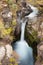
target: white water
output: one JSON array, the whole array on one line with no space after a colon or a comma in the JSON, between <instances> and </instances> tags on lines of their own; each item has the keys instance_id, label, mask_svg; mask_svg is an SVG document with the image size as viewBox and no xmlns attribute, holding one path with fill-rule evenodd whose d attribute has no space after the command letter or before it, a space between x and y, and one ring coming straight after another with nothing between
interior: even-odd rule
<instances>
[{"instance_id":1,"label":"white water","mask_svg":"<svg viewBox=\"0 0 43 65\"><path fill-rule=\"evenodd\" d=\"M22 21L21 28L21 36L20 40L16 42L14 46L14 50L19 54L21 62L20 61L20 65L33 65L33 60L34 62L33 58L33 54L31 46L30 48L28 44L24 39L25 26L27 21ZM30 5L30 6L33 11L30 15L27 15L31 18L33 17L36 16L36 14L38 10L37 11L35 10L36 8Z\"/></svg>"},{"instance_id":2,"label":"white water","mask_svg":"<svg viewBox=\"0 0 43 65\"><path fill-rule=\"evenodd\" d=\"M28 4L31 8L33 11L30 15L26 16L27 17L31 19L37 16L38 12L38 9L37 8L32 6L33 5Z\"/></svg>"},{"instance_id":3,"label":"white water","mask_svg":"<svg viewBox=\"0 0 43 65\"><path fill-rule=\"evenodd\" d=\"M29 47L28 44L24 39L24 35L26 22L25 22L21 24L21 37L20 41L18 41L14 44L16 44L14 48L15 48L15 51L19 54L20 58L20 62L21 60L20 65L33 65L33 57L32 48Z\"/></svg>"},{"instance_id":4,"label":"white water","mask_svg":"<svg viewBox=\"0 0 43 65\"><path fill-rule=\"evenodd\" d=\"M24 22L22 22L21 27L21 39L19 40L23 41L24 39L24 35L25 29L26 21Z\"/></svg>"}]
</instances>

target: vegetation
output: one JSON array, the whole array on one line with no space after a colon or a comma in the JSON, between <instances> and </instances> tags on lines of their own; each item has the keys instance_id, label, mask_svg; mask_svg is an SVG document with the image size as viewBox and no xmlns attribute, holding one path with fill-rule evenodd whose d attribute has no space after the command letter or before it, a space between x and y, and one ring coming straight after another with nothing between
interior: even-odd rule
<instances>
[{"instance_id":1,"label":"vegetation","mask_svg":"<svg viewBox=\"0 0 43 65\"><path fill-rule=\"evenodd\" d=\"M24 7L22 6L21 0L0 0L0 38L3 38L4 40L6 40L6 45L8 40L10 41L10 44L13 40L17 39L18 36L20 35L20 22L17 21L17 12L22 12L22 16L19 17L24 18L25 14L27 15L26 13L23 12L27 12L28 9L27 8L24 8L24 10L22 8ZM34 49L33 51L38 50L36 48L38 43L39 44L39 42L43 41L43 0L26 0L27 3L32 4L33 6L36 6L38 8L39 12L37 17L37 21L36 21L35 25L32 25L31 24L29 25L29 24L26 24L26 30L25 30L25 38L31 47ZM14 58L10 58L9 61L10 62L9 65L17 65L16 60ZM19 33L16 35L14 33ZM34 52L35 55L37 52ZM14 31L17 30L16 32ZM37 26L37 24L39 25ZM4 65L6 65L5 63ZM29 20L31 22L31 21ZM37 23L37 22L39 22ZM35 26L36 25L36 27ZM29 26L31 26L29 27ZM39 29L39 28L41 28ZM34 45L36 45L34 46ZM35 56L35 57L37 57ZM0 64L1 65L1 63ZM25 6L24 6L25 7ZM26 11L25 10L26 10ZM32 21L33 22L33 21ZM38 29L37 28L38 28ZM19 34L19 35L18 35ZM18 35L18 36L17 35ZM3 64L2 64L3 65Z\"/></svg>"}]
</instances>

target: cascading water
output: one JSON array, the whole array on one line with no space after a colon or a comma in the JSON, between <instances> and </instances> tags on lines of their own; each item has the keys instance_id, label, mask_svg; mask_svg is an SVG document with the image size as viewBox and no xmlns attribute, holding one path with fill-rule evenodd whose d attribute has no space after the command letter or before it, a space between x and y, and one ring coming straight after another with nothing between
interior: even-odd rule
<instances>
[{"instance_id":1,"label":"cascading water","mask_svg":"<svg viewBox=\"0 0 43 65\"><path fill-rule=\"evenodd\" d=\"M24 21L22 20L22 22L21 22L21 38L20 38L20 41L18 41L15 43L15 45L14 45L14 49L19 54L20 57L20 65L34 65L34 63L33 63L34 60L33 60L33 53L32 53L32 48L31 47L29 47L28 43L24 40L25 25L26 25L27 20ZM33 12L29 15L30 16L30 18L32 17L30 15L33 14L33 17L35 14L33 14ZM33 10L34 12L35 13L35 10ZM31 7L31 6L30 6ZM32 9L32 8L31 9ZM34 9L34 8L33 8Z\"/></svg>"},{"instance_id":2,"label":"cascading water","mask_svg":"<svg viewBox=\"0 0 43 65\"><path fill-rule=\"evenodd\" d=\"M19 65L33 65L33 59L32 48L29 47L27 43L24 39L24 34L26 22L23 22L21 25L21 37L20 41L18 41L14 44L16 44L15 47L15 51L19 54L20 58L20 60L23 62Z\"/></svg>"},{"instance_id":3,"label":"cascading water","mask_svg":"<svg viewBox=\"0 0 43 65\"><path fill-rule=\"evenodd\" d=\"M27 21L23 22L22 21L21 28L21 36L20 40L23 41L24 39L24 34L26 22Z\"/></svg>"},{"instance_id":4,"label":"cascading water","mask_svg":"<svg viewBox=\"0 0 43 65\"><path fill-rule=\"evenodd\" d=\"M32 13L25 17L27 17L31 19L37 16L38 12L38 9L37 8L32 6L33 5L28 4L31 8L33 11Z\"/></svg>"}]
</instances>

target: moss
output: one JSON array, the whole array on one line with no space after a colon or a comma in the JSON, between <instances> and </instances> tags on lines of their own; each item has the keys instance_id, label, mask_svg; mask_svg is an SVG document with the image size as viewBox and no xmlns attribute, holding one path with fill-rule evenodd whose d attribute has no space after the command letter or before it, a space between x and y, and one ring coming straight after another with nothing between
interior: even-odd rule
<instances>
[{"instance_id":1,"label":"moss","mask_svg":"<svg viewBox=\"0 0 43 65\"><path fill-rule=\"evenodd\" d=\"M15 58L12 57L12 58L2 60L0 63L0 65L18 65L18 64Z\"/></svg>"},{"instance_id":2,"label":"moss","mask_svg":"<svg viewBox=\"0 0 43 65\"><path fill-rule=\"evenodd\" d=\"M37 46L40 40L38 37L38 35L37 31L35 31L32 27L28 27L28 30L26 26L25 34L25 38L29 45L33 48L33 53L34 59L36 62L37 52Z\"/></svg>"},{"instance_id":3,"label":"moss","mask_svg":"<svg viewBox=\"0 0 43 65\"><path fill-rule=\"evenodd\" d=\"M9 65L18 65L16 60L14 59L16 58L10 58L9 60L11 64Z\"/></svg>"},{"instance_id":4,"label":"moss","mask_svg":"<svg viewBox=\"0 0 43 65\"><path fill-rule=\"evenodd\" d=\"M38 41L38 36L36 35L38 35L37 31L36 31L31 27L27 28L26 29L25 34L27 39L31 42L31 45L34 41Z\"/></svg>"}]
</instances>

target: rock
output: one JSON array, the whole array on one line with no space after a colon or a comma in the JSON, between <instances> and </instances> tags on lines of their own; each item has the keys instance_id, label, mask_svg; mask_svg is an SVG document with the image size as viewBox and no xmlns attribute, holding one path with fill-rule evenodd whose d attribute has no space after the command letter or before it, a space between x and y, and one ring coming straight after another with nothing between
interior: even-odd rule
<instances>
[{"instance_id":1,"label":"rock","mask_svg":"<svg viewBox=\"0 0 43 65\"><path fill-rule=\"evenodd\" d=\"M7 55L6 56L10 58L13 52L12 46L8 44L9 45L4 46L6 47L6 53Z\"/></svg>"},{"instance_id":2,"label":"rock","mask_svg":"<svg viewBox=\"0 0 43 65\"><path fill-rule=\"evenodd\" d=\"M22 18L28 15L32 12L32 9L28 6L26 5L28 4L24 1L22 1L20 7L21 5L21 9L17 11L17 12L21 18ZM20 14L21 14L21 15L20 16Z\"/></svg>"},{"instance_id":3,"label":"rock","mask_svg":"<svg viewBox=\"0 0 43 65\"><path fill-rule=\"evenodd\" d=\"M0 1L0 3L2 8L0 12L0 38L5 38L3 39L9 42L7 43L11 43L13 41L13 37L15 40L14 30L15 32L16 25L17 23L15 19L17 19L13 16L12 12L13 13L8 5L8 3L4 0ZM14 34L14 38L13 36ZM12 40L12 41L11 42L11 40Z\"/></svg>"},{"instance_id":4,"label":"rock","mask_svg":"<svg viewBox=\"0 0 43 65\"><path fill-rule=\"evenodd\" d=\"M2 45L2 47L0 47L0 61L4 58L5 54L5 49Z\"/></svg>"},{"instance_id":5,"label":"rock","mask_svg":"<svg viewBox=\"0 0 43 65\"><path fill-rule=\"evenodd\" d=\"M36 61L35 64L36 65L43 65L43 41L39 43L37 47L38 56Z\"/></svg>"},{"instance_id":6,"label":"rock","mask_svg":"<svg viewBox=\"0 0 43 65\"><path fill-rule=\"evenodd\" d=\"M6 55L7 57L11 57L13 50L12 51L12 46L8 44L9 45L4 46L6 47L2 46L0 48L0 61L3 60L3 59Z\"/></svg>"},{"instance_id":7,"label":"rock","mask_svg":"<svg viewBox=\"0 0 43 65\"><path fill-rule=\"evenodd\" d=\"M27 2L35 6L42 12L43 10L43 0L26 0Z\"/></svg>"},{"instance_id":8,"label":"rock","mask_svg":"<svg viewBox=\"0 0 43 65\"><path fill-rule=\"evenodd\" d=\"M4 42L6 40L7 41L6 43L6 45L10 38L10 42L12 42L15 37L12 39L13 36L16 36L16 38L20 35L21 22L20 21L23 20L25 16L26 16L32 12L31 8L27 4L29 3L35 6L39 9L39 13L38 13L38 16L34 18L33 20L31 20L29 19L29 22L28 21L26 26L26 38L28 40L28 42L30 42L31 44L29 44L30 46L35 47L34 49L36 49L36 46L37 44L35 42L38 42L39 40L40 39L41 42L43 40L43 15L42 12L43 12L43 1L41 0L39 1L38 0L26 0L25 2L24 0L19 0L17 1L17 0L16 0L17 3L15 3L15 1L10 0L8 1L8 0L5 1L5 0L2 0L0 2L1 5L0 5L0 13L1 13L1 17L2 17L2 24L0 19L0 27L2 27L2 29L0 28L1 34L0 34L0 39L2 39L3 40L4 39ZM9 51L7 52L8 55L7 56L9 56L9 54L12 54L9 52L10 51L10 48ZM4 54L2 57L3 58L5 54L5 48L3 54ZM17 20L15 25L15 20L14 19L16 19ZM35 46L32 44L35 43ZM13 22L14 24L11 23ZM6 48L8 48L8 46ZM19 1L19 3L18 2ZM20 1L22 1L20 2ZM16 16L16 15L18 15ZM7 24L5 25L5 24ZM15 29L17 29L15 30ZM15 31L17 31L15 32ZM15 34L17 34L15 35ZM11 50L12 51L12 49ZM10 53L8 54L8 53ZM28 3L27 2L28 2ZM8 5L9 4L9 5ZM10 27L10 28L9 28ZM9 29L8 28L9 28ZM3 38L3 39L2 38ZM9 44L9 43L8 43ZM42 48L42 47L41 47ZM8 49L7 49L8 50ZM1 58L1 57L0 58Z\"/></svg>"},{"instance_id":9,"label":"rock","mask_svg":"<svg viewBox=\"0 0 43 65\"><path fill-rule=\"evenodd\" d=\"M16 29L16 31L19 31L15 34L19 34L21 26L22 19L23 21L25 17L25 16L29 14L31 12L32 12L31 8L27 7L24 7L24 6L23 3L26 4L26 2L22 2L21 4L21 8L22 7L24 8L22 8L16 12L17 14L17 24L18 22Z\"/></svg>"},{"instance_id":10,"label":"rock","mask_svg":"<svg viewBox=\"0 0 43 65\"><path fill-rule=\"evenodd\" d=\"M19 35L21 31L21 27L19 23L18 23L15 30L15 35L18 36Z\"/></svg>"},{"instance_id":11,"label":"rock","mask_svg":"<svg viewBox=\"0 0 43 65\"><path fill-rule=\"evenodd\" d=\"M34 56L37 56L37 52L36 53L34 49L36 49L36 52L37 50L37 44L39 44L40 40L43 40L43 34L42 36L43 31L42 33L43 29L41 28L43 28L42 23L43 19L42 13L39 17L39 15L33 19L31 20L30 18L26 25L26 28L25 33L27 42L31 43L28 45L32 46L34 54ZM41 25L42 27L40 27Z\"/></svg>"},{"instance_id":12,"label":"rock","mask_svg":"<svg viewBox=\"0 0 43 65\"><path fill-rule=\"evenodd\" d=\"M37 48L38 52L38 56L42 57L43 59L43 42L40 42L40 44L38 44Z\"/></svg>"},{"instance_id":13,"label":"rock","mask_svg":"<svg viewBox=\"0 0 43 65\"><path fill-rule=\"evenodd\" d=\"M6 22L11 22L12 20L12 12L9 11L9 8L4 8L2 12L2 17L5 23Z\"/></svg>"},{"instance_id":14,"label":"rock","mask_svg":"<svg viewBox=\"0 0 43 65\"><path fill-rule=\"evenodd\" d=\"M37 32L37 36L41 41L43 38L43 14L41 14L39 15L33 19L31 20L30 18L29 21L27 23L26 27L27 31L31 33L32 35L32 31L36 31ZM36 37L35 36L35 38L36 38Z\"/></svg>"},{"instance_id":15,"label":"rock","mask_svg":"<svg viewBox=\"0 0 43 65\"><path fill-rule=\"evenodd\" d=\"M42 65L43 65L43 64L41 64L41 62L40 61L36 61L35 65Z\"/></svg>"}]
</instances>

